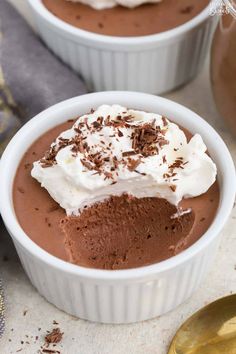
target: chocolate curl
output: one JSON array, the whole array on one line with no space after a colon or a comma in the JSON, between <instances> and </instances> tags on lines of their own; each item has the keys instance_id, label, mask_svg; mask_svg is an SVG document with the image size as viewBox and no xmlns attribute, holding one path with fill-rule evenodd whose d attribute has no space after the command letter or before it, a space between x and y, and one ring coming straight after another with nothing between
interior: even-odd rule
<instances>
[{"instance_id":1,"label":"chocolate curl","mask_svg":"<svg viewBox=\"0 0 236 354\"><path fill-rule=\"evenodd\" d=\"M0 113L0 145L2 150L7 141L23 123L48 107L65 99L85 93L86 89L80 78L70 69L52 54L44 45L30 27L12 6L6 1L0 1Z\"/></svg>"}]
</instances>

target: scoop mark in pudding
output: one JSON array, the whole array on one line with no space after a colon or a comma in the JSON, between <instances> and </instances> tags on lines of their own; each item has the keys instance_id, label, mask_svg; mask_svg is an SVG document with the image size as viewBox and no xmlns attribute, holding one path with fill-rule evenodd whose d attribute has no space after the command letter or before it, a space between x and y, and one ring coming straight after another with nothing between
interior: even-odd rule
<instances>
[{"instance_id":1,"label":"scoop mark in pudding","mask_svg":"<svg viewBox=\"0 0 236 354\"><path fill-rule=\"evenodd\" d=\"M131 195L125 194L119 197L114 196L101 203L97 203L87 209L82 211L80 216L66 216L61 220L60 225L62 231L65 237L65 245L70 259L73 263L88 266L92 264L97 268L108 269L116 269L129 268L153 263L156 256L156 248L162 249L160 244L164 242L163 252L166 254L159 256L165 258L169 254L171 247L176 251L175 245L179 246L179 241L188 236L195 222L195 213L190 209L180 211L164 199L154 198L136 198ZM147 226L146 220L147 216L149 221Z\"/></svg>"}]
</instances>

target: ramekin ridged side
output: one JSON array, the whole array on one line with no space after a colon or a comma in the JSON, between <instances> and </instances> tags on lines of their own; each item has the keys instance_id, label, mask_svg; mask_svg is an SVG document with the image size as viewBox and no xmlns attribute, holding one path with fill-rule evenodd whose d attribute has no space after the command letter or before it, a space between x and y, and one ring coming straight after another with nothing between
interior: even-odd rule
<instances>
[{"instance_id":1,"label":"ramekin ridged side","mask_svg":"<svg viewBox=\"0 0 236 354\"><path fill-rule=\"evenodd\" d=\"M131 323L145 320L159 316L175 308L189 298L199 285L207 273L218 248L218 238L202 252L184 264L178 267L174 271L167 271L160 274L128 281L106 280L106 281L98 279L90 280L78 277L76 280L70 274L60 272L56 269L47 267L44 262L33 257L15 241L15 246L23 267L31 282L42 296L58 308L74 316L96 322L105 323Z\"/></svg>"},{"instance_id":2,"label":"ramekin ridged side","mask_svg":"<svg viewBox=\"0 0 236 354\"><path fill-rule=\"evenodd\" d=\"M179 27L159 34L137 37L116 37L101 35L78 29L58 19L47 10L40 0L28 0L31 7L39 34L50 49L66 63L83 77L89 90L93 91L110 90L131 90L159 94L169 91L191 80L203 66L210 44L217 17L210 16L210 5L201 13L193 19Z\"/></svg>"},{"instance_id":3,"label":"ramekin ridged side","mask_svg":"<svg viewBox=\"0 0 236 354\"><path fill-rule=\"evenodd\" d=\"M90 94L74 98L60 103L44 111L28 122L15 136L9 144L4 153L0 162L0 209L3 220L13 240L22 264L31 282L48 301L66 312L87 320L106 323L129 323L148 319L165 313L173 309L191 296L206 275L216 254L220 240L220 233L231 211L234 201L236 185L231 182L236 180L233 162L225 144L212 127L196 114L188 109L178 104L160 97L134 92L121 92L115 91ZM111 271L86 268L74 265L56 258L39 247L26 235L17 220L14 210L12 195L12 189L15 173L22 156L35 139L52 127L70 118L76 117L81 114L104 103L110 104L115 103L143 110L159 113L172 118L172 120L188 129L193 133L197 132L201 134L213 159L217 164L220 189L220 204L215 219L206 233L193 245L178 255L159 263L134 269Z\"/></svg>"}]
</instances>

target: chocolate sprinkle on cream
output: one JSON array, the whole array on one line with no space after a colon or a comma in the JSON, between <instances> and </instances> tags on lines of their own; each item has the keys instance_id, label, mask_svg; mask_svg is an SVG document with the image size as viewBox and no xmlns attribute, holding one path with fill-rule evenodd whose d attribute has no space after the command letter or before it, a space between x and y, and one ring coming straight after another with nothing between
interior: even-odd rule
<instances>
[{"instance_id":1,"label":"chocolate sprinkle on cream","mask_svg":"<svg viewBox=\"0 0 236 354\"><path fill-rule=\"evenodd\" d=\"M75 136L70 139L59 137L55 143L40 161L42 167L46 168L57 164L56 157L59 151L67 146L71 146L71 150L74 157L79 153L84 155L80 160L85 169L89 170L104 176L104 179L111 179L114 185L114 177L118 175L114 174L120 165L127 167L129 171L134 171L138 173L137 168L141 162L143 157L153 156L158 154L160 149L165 145L170 144L165 138L166 128L162 129L155 125L155 119L150 123L135 124L134 116L130 115L123 116L119 115L112 119L109 115L105 117L100 116L89 125L87 116L74 127ZM112 154L112 143L106 144L105 139L100 141L102 147L101 151L94 153L90 153L90 149L94 150L96 145L91 147L87 142L88 136L94 132L98 132L102 131L103 127L109 127L113 128L114 134L109 136L115 138L118 142L125 136L121 129L131 129L130 137L133 150L122 152L122 160ZM163 117L163 124L165 128L168 124L168 121ZM110 166L109 172L105 166L108 162ZM130 156L138 156L134 159L130 159ZM166 162L163 156L163 163ZM145 175L144 172L139 174Z\"/></svg>"},{"instance_id":2,"label":"chocolate sprinkle on cream","mask_svg":"<svg viewBox=\"0 0 236 354\"><path fill-rule=\"evenodd\" d=\"M66 210L67 215L79 216L85 205L92 205L112 196L127 193L140 199L144 195L151 197L160 196L175 206L187 195L199 195L214 183L216 176L216 167L214 163L206 153L206 147L200 135L196 134L188 141L185 132L178 126L159 114L129 109L116 104L112 105L104 105L99 106L93 114L88 113L79 117L70 128L62 132L56 140L52 143L50 148L42 159L34 162L31 174L50 194L57 203ZM210 178L200 178L204 175Z\"/></svg>"},{"instance_id":3,"label":"chocolate sprinkle on cream","mask_svg":"<svg viewBox=\"0 0 236 354\"><path fill-rule=\"evenodd\" d=\"M173 192L175 192L177 187L176 185L171 185L170 188Z\"/></svg>"},{"instance_id":4,"label":"chocolate sprinkle on cream","mask_svg":"<svg viewBox=\"0 0 236 354\"><path fill-rule=\"evenodd\" d=\"M133 151L127 151L122 153L122 156L125 157L129 156L136 155L136 152L132 150Z\"/></svg>"}]
</instances>

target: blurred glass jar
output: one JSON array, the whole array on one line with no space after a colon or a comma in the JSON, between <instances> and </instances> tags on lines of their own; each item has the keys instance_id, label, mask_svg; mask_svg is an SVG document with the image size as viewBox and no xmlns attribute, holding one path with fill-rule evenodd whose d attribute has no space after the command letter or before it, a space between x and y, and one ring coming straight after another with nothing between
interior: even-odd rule
<instances>
[{"instance_id":1,"label":"blurred glass jar","mask_svg":"<svg viewBox=\"0 0 236 354\"><path fill-rule=\"evenodd\" d=\"M211 56L211 77L213 92L217 108L222 116L228 124L233 133L236 135L236 0L222 0L223 7L218 11L223 12L217 27L213 41Z\"/></svg>"}]
</instances>

